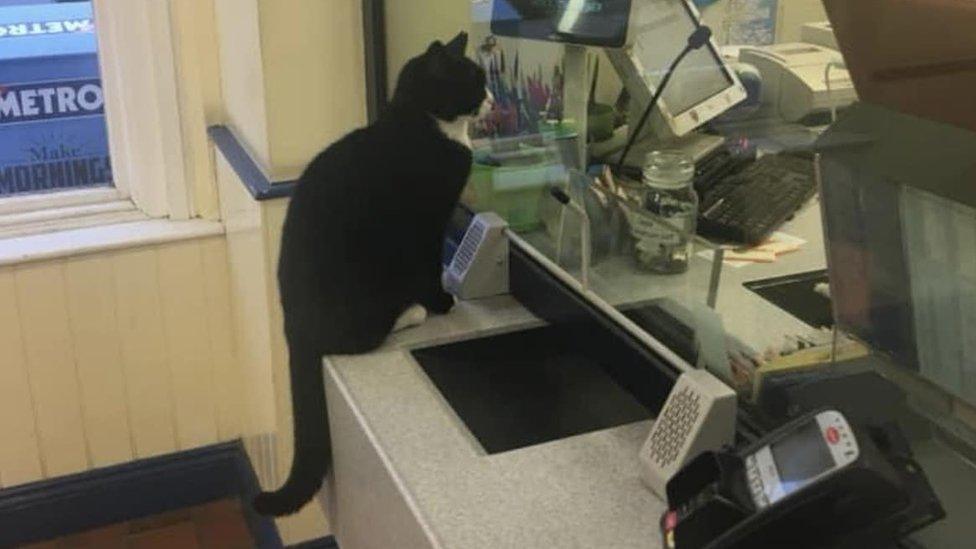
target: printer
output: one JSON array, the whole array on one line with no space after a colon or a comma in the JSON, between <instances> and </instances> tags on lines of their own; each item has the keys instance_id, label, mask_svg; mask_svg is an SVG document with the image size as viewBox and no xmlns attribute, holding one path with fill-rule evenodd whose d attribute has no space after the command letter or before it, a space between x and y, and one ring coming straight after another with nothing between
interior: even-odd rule
<instances>
[{"instance_id":1,"label":"printer","mask_svg":"<svg viewBox=\"0 0 976 549\"><path fill-rule=\"evenodd\" d=\"M839 45L834 32L832 23L828 21L822 21L804 24L801 28L801 32L800 36L801 42L813 44L840 51Z\"/></svg>"},{"instance_id":2,"label":"printer","mask_svg":"<svg viewBox=\"0 0 976 549\"><path fill-rule=\"evenodd\" d=\"M762 76L763 88L763 105L788 122L802 122L817 115L848 106L857 100L857 94L842 57L838 51L815 44L797 42L755 47L742 47L739 56L740 62L756 67Z\"/></svg>"}]
</instances>

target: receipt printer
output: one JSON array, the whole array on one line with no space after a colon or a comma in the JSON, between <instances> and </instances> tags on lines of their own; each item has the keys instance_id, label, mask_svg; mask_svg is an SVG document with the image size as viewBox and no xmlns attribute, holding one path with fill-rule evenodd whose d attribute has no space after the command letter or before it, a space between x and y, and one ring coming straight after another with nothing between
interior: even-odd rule
<instances>
[{"instance_id":1,"label":"receipt printer","mask_svg":"<svg viewBox=\"0 0 976 549\"><path fill-rule=\"evenodd\" d=\"M829 409L808 413L742 450L703 453L674 476L666 486L669 508L660 521L666 547L679 549L783 547L800 548L886 548L909 533L944 517L944 511L897 427L863 428L853 424L839 411Z\"/></svg>"},{"instance_id":2,"label":"receipt printer","mask_svg":"<svg viewBox=\"0 0 976 549\"><path fill-rule=\"evenodd\" d=\"M785 43L767 46L745 47L740 52L740 61L757 68L762 75L764 103L772 106L783 119L792 122L800 122L812 115L829 111L832 106L839 108L846 107L857 100L857 94L840 52L812 44L796 43Z\"/></svg>"}]
</instances>

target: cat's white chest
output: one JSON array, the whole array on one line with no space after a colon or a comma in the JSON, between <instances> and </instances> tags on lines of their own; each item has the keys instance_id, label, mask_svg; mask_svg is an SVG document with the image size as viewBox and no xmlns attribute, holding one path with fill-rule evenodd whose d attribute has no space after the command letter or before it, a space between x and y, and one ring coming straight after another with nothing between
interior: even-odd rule
<instances>
[{"instance_id":1,"label":"cat's white chest","mask_svg":"<svg viewBox=\"0 0 976 549\"><path fill-rule=\"evenodd\" d=\"M448 138L461 144L470 150L472 148L472 144L469 133L469 126L472 118L462 116L453 121L436 120L438 127Z\"/></svg>"}]
</instances>

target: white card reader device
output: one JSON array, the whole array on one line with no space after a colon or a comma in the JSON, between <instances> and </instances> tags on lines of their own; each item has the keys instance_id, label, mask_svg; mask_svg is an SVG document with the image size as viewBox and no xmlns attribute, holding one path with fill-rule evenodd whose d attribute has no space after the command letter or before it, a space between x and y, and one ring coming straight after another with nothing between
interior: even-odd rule
<instances>
[{"instance_id":1,"label":"white card reader device","mask_svg":"<svg viewBox=\"0 0 976 549\"><path fill-rule=\"evenodd\" d=\"M693 370L681 374L671 391L640 451L641 471L643 482L661 498L666 500L666 484L684 465L704 451L715 451L734 442L736 414L736 393L706 370Z\"/></svg>"},{"instance_id":2,"label":"white card reader device","mask_svg":"<svg viewBox=\"0 0 976 549\"><path fill-rule=\"evenodd\" d=\"M493 212L484 212L474 216L452 260L443 273L443 283L446 290L460 299L465 300L477 299L509 293L509 243L506 233L508 224L502 218Z\"/></svg>"}]
</instances>

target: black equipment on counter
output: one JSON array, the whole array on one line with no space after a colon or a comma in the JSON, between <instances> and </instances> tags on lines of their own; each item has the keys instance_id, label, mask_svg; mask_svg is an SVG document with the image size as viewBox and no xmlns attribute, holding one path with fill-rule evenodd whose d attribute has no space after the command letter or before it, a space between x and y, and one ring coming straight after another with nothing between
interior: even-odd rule
<instances>
[{"instance_id":1,"label":"black equipment on counter","mask_svg":"<svg viewBox=\"0 0 976 549\"><path fill-rule=\"evenodd\" d=\"M712 162L696 178L695 186L701 198L698 233L704 237L719 241L751 245L760 244L805 205L817 193L813 160L802 154L765 155L756 160L734 155L723 161Z\"/></svg>"},{"instance_id":2,"label":"black equipment on counter","mask_svg":"<svg viewBox=\"0 0 976 549\"><path fill-rule=\"evenodd\" d=\"M912 532L945 516L945 512L897 427L867 428L851 422L837 410L825 409L801 416L745 449L703 453L674 476L667 486L669 510L660 521L666 547L679 549L783 547L802 548L885 548Z\"/></svg>"}]
</instances>

